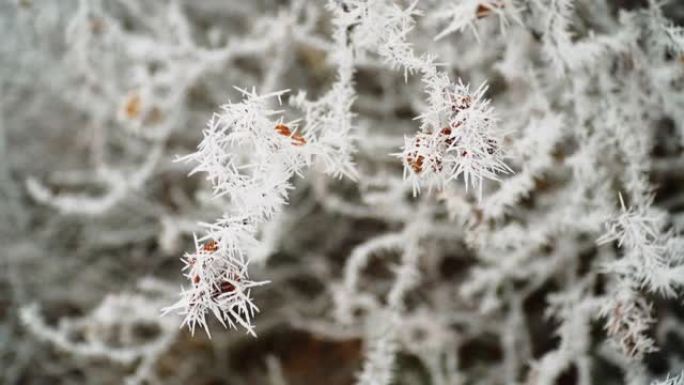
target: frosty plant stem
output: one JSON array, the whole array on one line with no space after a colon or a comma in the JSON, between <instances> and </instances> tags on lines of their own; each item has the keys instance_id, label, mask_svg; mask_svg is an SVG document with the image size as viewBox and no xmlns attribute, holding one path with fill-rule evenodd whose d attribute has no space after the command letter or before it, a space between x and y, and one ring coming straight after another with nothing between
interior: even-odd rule
<instances>
[{"instance_id":1,"label":"frosty plant stem","mask_svg":"<svg viewBox=\"0 0 684 385\"><path fill-rule=\"evenodd\" d=\"M470 185L478 185L481 197L483 179L498 180L497 173L508 173L512 171L503 161L504 156L496 130L496 119L487 99L482 98L486 88L484 84L473 92L459 80L457 84L443 84L441 93L432 98L432 109L421 117L425 128L414 136L405 138L404 150L400 155L404 163L404 177L412 180L415 194L421 183L426 183L431 187L436 184L441 186L462 175L467 191Z\"/></svg>"},{"instance_id":2,"label":"frosty plant stem","mask_svg":"<svg viewBox=\"0 0 684 385\"><path fill-rule=\"evenodd\" d=\"M183 291L180 300L164 311L180 310L185 316L184 322L193 331L198 324L210 333L205 316L210 312L226 327L236 328L239 324L251 334L255 335L252 319L258 310L251 300L251 288L268 283L251 281L248 274L249 254L258 244L256 237L258 225L269 219L286 202L287 190L292 188L288 180L304 166L309 164L312 156L319 148L298 132L294 123L283 123L282 119L275 118L281 112L267 108L267 102L274 97L279 100L284 91L262 95L240 89L244 96L243 102L223 105L221 113L214 115L203 133L203 139L196 152L184 158L197 164L191 173L204 172L211 183L215 197L226 196L231 203L232 211L213 224L203 224L207 231L203 237L195 240L195 252L184 255L186 277L191 281L191 288Z\"/></svg>"},{"instance_id":3,"label":"frosty plant stem","mask_svg":"<svg viewBox=\"0 0 684 385\"><path fill-rule=\"evenodd\" d=\"M299 132L297 122L282 122L282 111L269 109L268 104L273 97L279 99L287 90L262 95L238 89L244 96L243 102L223 105L221 112L214 115L203 132L203 138L196 152L180 159L197 163L191 173L204 172L211 183L215 197L227 197L232 209L214 224L202 224L207 233L195 241L195 252L184 255L186 276L192 287L182 291L179 302L163 310L167 312L177 310L185 316L184 322L193 332L198 324L210 334L205 314L212 313L224 327L236 328L241 325L249 333L256 336L252 320L258 309L251 300L251 288L268 283L251 281L248 274L249 255L260 246L256 236L259 226L270 219L287 201L288 192L292 187L290 179L312 163L313 157L322 157L327 164L329 173L342 174L350 168L347 152L341 153L339 142L333 143L324 132L317 134Z\"/></svg>"},{"instance_id":4,"label":"frosty plant stem","mask_svg":"<svg viewBox=\"0 0 684 385\"><path fill-rule=\"evenodd\" d=\"M470 185L477 185L481 196L483 179L497 180L497 174L513 172L503 161L506 156L501 146L502 139L493 110L484 95L487 89L484 83L474 91L459 79L457 83L451 81L446 73L438 70L433 56L428 55L416 56L407 37L416 24L412 16L422 14L415 9L417 1L403 10L390 2L382 1L347 1L349 19L359 21L354 30L355 39L361 47L375 51L392 67L404 69L405 77L414 72L420 73L427 93L428 110L418 117L421 130L415 136L406 138L402 152L398 154L404 165L404 178L412 181L414 196L423 185L444 187L448 182L463 176L467 190Z\"/></svg>"}]
</instances>

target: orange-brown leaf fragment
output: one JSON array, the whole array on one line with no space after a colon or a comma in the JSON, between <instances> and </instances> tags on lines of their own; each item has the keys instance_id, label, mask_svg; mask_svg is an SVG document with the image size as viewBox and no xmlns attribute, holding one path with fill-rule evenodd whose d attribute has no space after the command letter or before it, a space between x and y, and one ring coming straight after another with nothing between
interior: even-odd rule
<instances>
[{"instance_id":1,"label":"orange-brown leaf fragment","mask_svg":"<svg viewBox=\"0 0 684 385\"><path fill-rule=\"evenodd\" d=\"M410 165L413 171L417 174L419 174L423 169L424 156L422 155L418 155L415 159L411 158L406 159L409 165Z\"/></svg>"},{"instance_id":2,"label":"orange-brown leaf fragment","mask_svg":"<svg viewBox=\"0 0 684 385\"><path fill-rule=\"evenodd\" d=\"M275 130L277 133L283 136L287 136L289 137L291 135L291 131L289 127L287 125L280 123L276 125Z\"/></svg>"},{"instance_id":3,"label":"orange-brown leaf fragment","mask_svg":"<svg viewBox=\"0 0 684 385\"><path fill-rule=\"evenodd\" d=\"M277 133L283 136L290 137L291 141L294 146L301 146L307 143L306 139L302 135L298 133L292 133L291 129L285 124L280 123L276 125L275 130Z\"/></svg>"},{"instance_id":4,"label":"orange-brown leaf fragment","mask_svg":"<svg viewBox=\"0 0 684 385\"><path fill-rule=\"evenodd\" d=\"M491 14L493 9L496 8L503 8L503 3L502 3L498 1L494 2L483 4L482 3L478 5L476 12L476 17L479 19L483 18Z\"/></svg>"},{"instance_id":5,"label":"orange-brown leaf fragment","mask_svg":"<svg viewBox=\"0 0 684 385\"><path fill-rule=\"evenodd\" d=\"M301 146L307 143L305 139L301 134L297 133L295 133L292 137L292 144L296 146Z\"/></svg>"},{"instance_id":6,"label":"orange-brown leaf fragment","mask_svg":"<svg viewBox=\"0 0 684 385\"><path fill-rule=\"evenodd\" d=\"M133 119L139 117L141 112L142 102L140 95L137 93L132 93L127 99L124 106L124 111L127 117Z\"/></svg>"},{"instance_id":7,"label":"orange-brown leaf fragment","mask_svg":"<svg viewBox=\"0 0 684 385\"><path fill-rule=\"evenodd\" d=\"M207 252L214 252L218 250L218 244L216 241L212 240L210 241L209 241L203 245L202 249Z\"/></svg>"}]
</instances>

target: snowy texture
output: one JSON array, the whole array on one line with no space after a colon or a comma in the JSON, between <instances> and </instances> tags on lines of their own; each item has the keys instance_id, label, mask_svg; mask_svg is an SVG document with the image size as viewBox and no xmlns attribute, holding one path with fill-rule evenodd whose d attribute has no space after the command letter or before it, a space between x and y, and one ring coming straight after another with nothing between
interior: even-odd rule
<instances>
[{"instance_id":1,"label":"snowy texture","mask_svg":"<svg viewBox=\"0 0 684 385\"><path fill-rule=\"evenodd\" d=\"M0 29L6 37L0 51L0 242L0 384L44 384L368 384L681 385L684 353L684 4L678 1L632 0L201 0L11 0L0 4Z\"/></svg>"}]
</instances>

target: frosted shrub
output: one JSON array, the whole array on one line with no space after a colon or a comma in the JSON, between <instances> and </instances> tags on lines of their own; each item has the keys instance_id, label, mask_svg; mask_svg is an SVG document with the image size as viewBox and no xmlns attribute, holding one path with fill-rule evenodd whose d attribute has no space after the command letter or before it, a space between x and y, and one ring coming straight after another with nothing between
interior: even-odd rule
<instances>
[{"instance_id":1,"label":"frosted shrub","mask_svg":"<svg viewBox=\"0 0 684 385\"><path fill-rule=\"evenodd\" d=\"M198 324L209 333L205 313L213 314L224 326L234 328L239 325L255 336L252 319L257 309L250 297L250 288L266 283L250 281L248 275L249 253L257 247L256 226L272 217L286 202L291 178L318 157L345 167L344 160L336 161L336 149L343 145L333 145L324 132L317 138L313 132L305 135L297 131L295 123L284 123L281 118L274 120L279 111L267 109L268 98L280 97L283 91L261 96L243 91L245 98L244 102L224 105L222 113L215 115L208 124L197 152L184 158L198 163L192 172L204 172L211 183L215 197L226 196L234 209L214 224L205 225L208 234L195 242L196 252L185 256L186 274L193 288L183 292L180 302L164 311L180 309L185 316L185 322L193 331Z\"/></svg>"},{"instance_id":2,"label":"frosted shrub","mask_svg":"<svg viewBox=\"0 0 684 385\"><path fill-rule=\"evenodd\" d=\"M81 0L77 1L15 0L0 4L0 29L6 38L0 49L3 97L0 101L0 267L0 383L115 383L142 384L241 383L300 384L578 384L678 385L682 383L684 254L682 185L684 181L684 3L643 0L291 0L287 1Z\"/></svg>"},{"instance_id":3,"label":"frosted shrub","mask_svg":"<svg viewBox=\"0 0 684 385\"><path fill-rule=\"evenodd\" d=\"M481 193L483 178L497 180L497 173L510 173L510 169L503 161L503 151L499 144L502 138L496 133L496 118L493 113L488 100L483 100L483 95L486 89L483 85L471 93L468 86L464 86L462 82L454 85L442 80L429 86L431 93L430 101L432 104L431 111L421 116L425 133L418 133L414 138L406 138L404 148L401 155L405 168L404 175L413 180L414 191L419 188L421 179L430 185L441 184L442 189L447 182L462 176L467 190L469 185L478 185Z\"/></svg>"}]
</instances>

